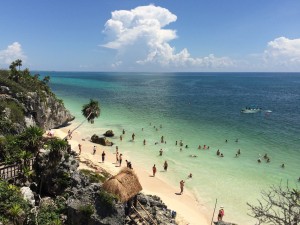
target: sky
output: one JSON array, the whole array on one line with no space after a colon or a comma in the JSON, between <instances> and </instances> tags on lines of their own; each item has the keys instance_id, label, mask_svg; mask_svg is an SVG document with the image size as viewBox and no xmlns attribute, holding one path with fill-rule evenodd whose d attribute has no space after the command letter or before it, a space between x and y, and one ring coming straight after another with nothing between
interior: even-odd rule
<instances>
[{"instance_id":1,"label":"sky","mask_svg":"<svg viewBox=\"0 0 300 225\"><path fill-rule=\"evenodd\" d=\"M103 71L146 72L281 72L300 72L300 0L151 0L43 0L0 0L0 68L6 69L14 59L22 59L23 65L31 70L64 71Z\"/></svg>"}]
</instances>

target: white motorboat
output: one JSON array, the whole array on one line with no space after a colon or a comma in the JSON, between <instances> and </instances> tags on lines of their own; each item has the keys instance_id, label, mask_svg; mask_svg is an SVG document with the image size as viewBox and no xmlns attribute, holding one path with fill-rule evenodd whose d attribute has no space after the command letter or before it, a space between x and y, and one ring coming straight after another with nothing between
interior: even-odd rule
<instances>
[{"instance_id":1,"label":"white motorboat","mask_svg":"<svg viewBox=\"0 0 300 225\"><path fill-rule=\"evenodd\" d=\"M242 108L241 113L257 113L261 111L263 109L259 108L255 107L256 108L249 107L247 107L243 109Z\"/></svg>"}]
</instances>

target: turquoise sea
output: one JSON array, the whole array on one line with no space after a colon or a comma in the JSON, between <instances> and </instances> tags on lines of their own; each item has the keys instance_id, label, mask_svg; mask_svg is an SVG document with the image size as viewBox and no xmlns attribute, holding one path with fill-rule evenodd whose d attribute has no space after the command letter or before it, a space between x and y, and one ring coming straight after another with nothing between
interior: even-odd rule
<instances>
[{"instance_id":1,"label":"turquoise sea","mask_svg":"<svg viewBox=\"0 0 300 225\"><path fill-rule=\"evenodd\" d=\"M64 101L66 106L76 117L77 122L82 121L81 111L82 105L88 102L90 98L99 100L101 107L101 117L92 125L86 124L79 128L81 132L90 136L94 133L109 129L113 130L117 136L112 141L128 156L134 165L142 166L150 171L154 163L157 165L160 177L177 187L180 179L186 179L188 174L192 172L193 178L186 181L186 187L194 194L201 204L213 210L216 198L218 199L218 206L223 205L225 209L225 221L232 221L242 225L255 224L256 221L247 215L248 209L247 202L256 203L256 199L260 197L260 192L267 189L273 184L277 185L289 182L290 186L299 187L300 161L300 73L154 73L58 72L40 72L41 75L51 75L50 87ZM254 114L240 114L241 107L256 105L262 108L262 112ZM257 163L258 157L262 157L266 152L272 161L268 164L262 159L262 163ZM168 173L160 173L165 159L169 164ZM181 152L179 147L174 144L181 139L184 145ZM209 150L197 150L198 145L210 146ZM118 139L124 128L126 132L122 142ZM215 154L218 148L224 155L223 159ZM239 148L242 154L236 159L235 155ZM161 147L164 152L162 157L157 155ZM161 135L165 138L166 144L160 143ZM135 135L135 142L130 141L133 131ZM271 110L271 113L265 113L264 110ZM286 168L280 168L284 162ZM148 144L143 145L144 138ZM194 154L198 157L189 157Z\"/></svg>"}]
</instances>

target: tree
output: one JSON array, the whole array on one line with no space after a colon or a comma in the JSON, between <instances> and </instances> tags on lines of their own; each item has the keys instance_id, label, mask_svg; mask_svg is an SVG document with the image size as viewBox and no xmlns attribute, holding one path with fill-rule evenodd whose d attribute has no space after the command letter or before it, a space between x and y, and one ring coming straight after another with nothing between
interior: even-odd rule
<instances>
[{"instance_id":1,"label":"tree","mask_svg":"<svg viewBox=\"0 0 300 225\"><path fill-rule=\"evenodd\" d=\"M246 204L250 207L251 212L250 216L259 220L259 224L294 225L298 225L300 221L300 191L296 189L291 189L288 185L283 188L282 185L276 186L271 186L270 191L261 191L263 201L258 200L258 206L254 206L249 203Z\"/></svg>"},{"instance_id":2,"label":"tree","mask_svg":"<svg viewBox=\"0 0 300 225\"><path fill-rule=\"evenodd\" d=\"M99 102L95 100L91 99L90 98L90 102L87 104L83 105L82 109L82 113L84 117L85 117L87 121L93 124L94 123L94 119L99 117L100 115L100 109ZM85 121L85 120L81 123L71 131L71 134L82 125ZM68 136L67 136L63 139L67 139Z\"/></svg>"},{"instance_id":3,"label":"tree","mask_svg":"<svg viewBox=\"0 0 300 225\"><path fill-rule=\"evenodd\" d=\"M87 121L93 124L94 123L94 119L99 117L100 115L100 109L98 101L97 101L90 99L90 101L89 103L84 105L82 111L83 116L87 119Z\"/></svg>"},{"instance_id":4,"label":"tree","mask_svg":"<svg viewBox=\"0 0 300 225\"><path fill-rule=\"evenodd\" d=\"M19 67L18 69L20 72L20 68L22 65L22 60L18 59L16 60L15 61L15 65Z\"/></svg>"},{"instance_id":5,"label":"tree","mask_svg":"<svg viewBox=\"0 0 300 225\"><path fill-rule=\"evenodd\" d=\"M61 159L63 152L65 152L68 146L68 142L66 140L58 139L51 139L48 143L47 141L47 145L50 151L49 156L49 162L51 165L52 166L56 166L57 164Z\"/></svg>"},{"instance_id":6,"label":"tree","mask_svg":"<svg viewBox=\"0 0 300 225\"><path fill-rule=\"evenodd\" d=\"M42 81L44 84L48 84L50 81L50 76L45 76Z\"/></svg>"},{"instance_id":7,"label":"tree","mask_svg":"<svg viewBox=\"0 0 300 225\"><path fill-rule=\"evenodd\" d=\"M25 130L21 135L21 140L23 141L24 147L27 149L25 150L31 151L34 155L35 157L42 145L42 141L44 130L36 126L31 126Z\"/></svg>"}]
</instances>

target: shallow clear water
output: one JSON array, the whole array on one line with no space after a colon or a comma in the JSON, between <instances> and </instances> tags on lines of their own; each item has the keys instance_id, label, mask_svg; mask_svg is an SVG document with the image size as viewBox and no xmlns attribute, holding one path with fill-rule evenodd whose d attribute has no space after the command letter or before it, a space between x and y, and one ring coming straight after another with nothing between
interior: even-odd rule
<instances>
[{"instance_id":1,"label":"shallow clear water","mask_svg":"<svg viewBox=\"0 0 300 225\"><path fill-rule=\"evenodd\" d=\"M131 159L134 165L140 165L150 170L153 164L157 165L158 171L162 170L164 160L168 160L169 168L167 173L158 173L163 178L177 186L181 179L185 179L189 173L193 173L193 178L187 181L186 186L200 199L200 203L212 209L217 197L219 205L225 206L225 215L224 219L234 221L240 224L254 224L255 220L248 216L247 202L255 203L262 189L266 189L272 184L286 183L288 179L290 185L295 186L300 175L300 113L300 73L290 73L172 73L164 74L56 72L41 72L40 75L51 75L51 87L56 94L64 100L66 106L77 117L77 121L84 119L80 114L82 105L88 102L90 98L99 100L101 107L101 117L92 125L86 124L80 128L80 132L89 135L111 128L117 135L113 140L118 146L120 150ZM240 114L241 108L254 104L266 110L272 110L272 113ZM257 164L258 156L266 153L270 156L272 162ZM180 147L175 145L176 140L181 141L190 148L183 148L180 152ZM205 145L210 146L210 150L198 150L196 147ZM127 130L122 142L118 138L123 129ZM223 159L215 155L218 148L224 155ZM242 149L240 157L234 158L238 149ZM165 138L167 144L160 144L161 135ZM134 143L130 141L132 132L136 134ZM162 148L164 152L162 157L158 156L158 151ZM199 156L195 158L188 157L190 154ZM279 166L285 162L284 170ZM143 139L148 143L143 147Z\"/></svg>"}]
</instances>

